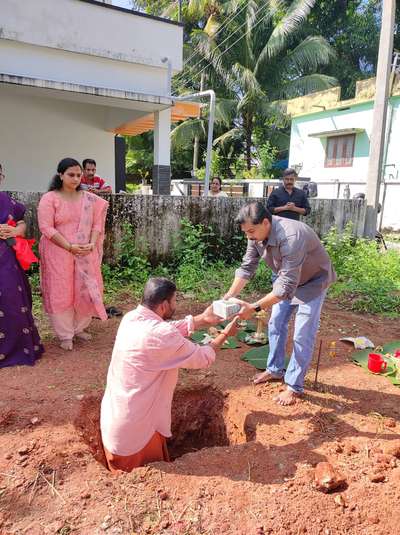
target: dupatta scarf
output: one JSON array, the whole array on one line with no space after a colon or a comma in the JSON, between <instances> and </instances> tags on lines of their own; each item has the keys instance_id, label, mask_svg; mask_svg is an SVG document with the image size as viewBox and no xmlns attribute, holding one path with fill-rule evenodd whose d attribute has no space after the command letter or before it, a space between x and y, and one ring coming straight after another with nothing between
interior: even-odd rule
<instances>
[{"instance_id":1,"label":"dupatta scarf","mask_svg":"<svg viewBox=\"0 0 400 535\"><path fill-rule=\"evenodd\" d=\"M103 285L101 271L101 264L103 253L103 247L106 215L108 206L108 202L96 195L84 192L77 236L77 243L82 244L86 244L90 242L91 235L93 227L99 229L99 235L94 250L86 256L79 257L75 257L75 306L81 313L89 315L94 313L102 320L107 320L107 315L103 303Z\"/></svg>"},{"instance_id":2,"label":"dupatta scarf","mask_svg":"<svg viewBox=\"0 0 400 535\"><path fill-rule=\"evenodd\" d=\"M16 221L23 219L25 211L25 208L22 204L15 201L5 192L0 192L0 224L7 224L11 217ZM0 239L0 258L4 256L7 252L10 256L10 248L12 252L12 257L15 258L14 253L9 245L6 240Z\"/></svg>"}]
</instances>

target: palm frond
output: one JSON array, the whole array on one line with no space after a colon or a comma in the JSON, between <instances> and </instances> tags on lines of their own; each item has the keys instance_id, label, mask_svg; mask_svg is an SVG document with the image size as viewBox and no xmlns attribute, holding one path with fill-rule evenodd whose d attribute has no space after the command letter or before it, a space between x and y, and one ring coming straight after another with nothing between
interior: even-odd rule
<instances>
[{"instance_id":1,"label":"palm frond","mask_svg":"<svg viewBox=\"0 0 400 535\"><path fill-rule=\"evenodd\" d=\"M178 125L171 131L170 136L172 143L177 146L184 147L189 145L193 143L194 138L197 136L205 135L204 123L201 119L198 118L194 119L188 119L184 121Z\"/></svg>"},{"instance_id":2,"label":"palm frond","mask_svg":"<svg viewBox=\"0 0 400 535\"><path fill-rule=\"evenodd\" d=\"M231 72L233 76L236 80L236 85L241 88L243 92L248 93L252 95L258 95L262 94L262 89L253 71L248 68L243 66L236 62L231 68Z\"/></svg>"},{"instance_id":3,"label":"palm frond","mask_svg":"<svg viewBox=\"0 0 400 535\"><path fill-rule=\"evenodd\" d=\"M237 109L237 101L229 99L217 98L216 105L216 109L215 118L216 122L221 124L227 126L231 125L236 115Z\"/></svg>"},{"instance_id":4,"label":"palm frond","mask_svg":"<svg viewBox=\"0 0 400 535\"><path fill-rule=\"evenodd\" d=\"M213 38L216 34L217 33L220 26L220 24L216 18L214 14L211 14L207 21L203 31L206 34L211 38Z\"/></svg>"},{"instance_id":5,"label":"palm frond","mask_svg":"<svg viewBox=\"0 0 400 535\"><path fill-rule=\"evenodd\" d=\"M178 1L174 0L162 11L161 16L164 18L170 18L176 20L178 11Z\"/></svg>"},{"instance_id":6,"label":"palm frond","mask_svg":"<svg viewBox=\"0 0 400 535\"><path fill-rule=\"evenodd\" d=\"M204 61L202 65L206 65L207 69L214 71L215 75L220 79L222 83L228 91L234 91L237 87L236 80L232 76L230 69L225 68L225 63L223 55L218 47L213 44L207 48L205 46L200 52L204 55Z\"/></svg>"},{"instance_id":7,"label":"palm frond","mask_svg":"<svg viewBox=\"0 0 400 535\"><path fill-rule=\"evenodd\" d=\"M277 100L271 102L268 98L264 98L259 100L257 107L257 115L265 119L274 119L277 127L282 128L287 126L289 121L286 111L287 107L286 102Z\"/></svg>"},{"instance_id":8,"label":"palm frond","mask_svg":"<svg viewBox=\"0 0 400 535\"><path fill-rule=\"evenodd\" d=\"M226 132L214 140L213 143L214 146L218 145L222 145L223 146L241 139L243 135L243 133L241 129L236 127Z\"/></svg>"},{"instance_id":9,"label":"palm frond","mask_svg":"<svg viewBox=\"0 0 400 535\"><path fill-rule=\"evenodd\" d=\"M289 148L290 142L290 134L287 133L279 130L274 130L270 132L269 139L270 143L274 146L279 150L286 150Z\"/></svg>"},{"instance_id":10,"label":"palm frond","mask_svg":"<svg viewBox=\"0 0 400 535\"><path fill-rule=\"evenodd\" d=\"M197 22L197 21L202 19L206 15L208 5L211 3L210 0L189 0L189 2L183 6L184 13L185 19Z\"/></svg>"},{"instance_id":11,"label":"palm frond","mask_svg":"<svg viewBox=\"0 0 400 535\"><path fill-rule=\"evenodd\" d=\"M275 56L283 50L289 37L293 34L304 21L308 15L316 0L294 0L281 20L276 25L271 35L260 54L257 61L256 70L260 69L262 64L270 58Z\"/></svg>"},{"instance_id":12,"label":"palm frond","mask_svg":"<svg viewBox=\"0 0 400 535\"><path fill-rule=\"evenodd\" d=\"M248 58L248 63L254 64L254 60L253 41L253 28L255 25L258 17L260 17L260 7L255 0L248 0L248 3L246 13L246 27L245 31L246 43L246 50Z\"/></svg>"},{"instance_id":13,"label":"palm frond","mask_svg":"<svg viewBox=\"0 0 400 535\"><path fill-rule=\"evenodd\" d=\"M336 86L338 82L337 82L336 78L330 76L319 74L313 74L309 75L306 75L292 80L283 85L280 91L280 98L285 99L293 98L318 91L321 91Z\"/></svg>"},{"instance_id":14,"label":"palm frond","mask_svg":"<svg viewBox=\"0 0 400 535\"><path fill-rule=\"evenodd\" d=\"M336 55L334 50L322 36L308 36L299 45L288 53L281 61L279 67L280 72L293 74L293 72L303 75L304 73L317 70L322 65L327 65Z\"/></svg>"}]
</instances>

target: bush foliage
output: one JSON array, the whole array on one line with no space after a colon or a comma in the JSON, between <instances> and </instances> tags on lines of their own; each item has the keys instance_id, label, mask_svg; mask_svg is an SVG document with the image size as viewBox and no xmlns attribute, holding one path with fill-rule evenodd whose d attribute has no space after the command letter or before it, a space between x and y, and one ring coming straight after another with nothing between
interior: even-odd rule
<instances>
[{"instance_id":1,"label":"bush foliage","mask_svg":"<svg viewBox=\"0 0 400 535\"><path fill-rule=\"evenodd\" d=\"M340 297L347 307L360 312L381 313L389 315L400 315L400 253L394 249L386 251L381 250L375 241L360 239L355 240L351 233L351 225L348 225L343 234L339 235L336 229L332 229L324 239L325 246L334 264L338 277L337 283L331 288L330 293L331 297Z\"/></svg>"},{"instance_id":2,"label":"bush foliage","mask_svg":"<svg viewBox=\"0 0 400 535\"><path fill-rule=\"evenodd\" d=\"M140 244L140 248L136 248L133 229L129 226L125 226L115 265L103 264L106 302L115 300L121 292L128 292L132 297L139 298L146 280L151 276L165 276L175 281L179 291L203 302L215 299L223 295L229 287L246 248L246 239L239 231L229 242L223 241L211 226L195 225L183 219L179 235L175 237L173 254L169 262L152 267L148 259L145 244ZM324 239L324 244L331 258L338 276L337 282L330 288L329 296L339 300L341 305L354 311L374 313L396 316L400 315L400 253L395 250L382 251L374 241L353 238L350 224L341 235L333 228ZM246 286L244 295L266 293L271 290L271 270L261 261L259 267L251 282ZM37 267L30 274L34 297L35 310L40 309L39 277Z\"/></svg>"}]
</instances>

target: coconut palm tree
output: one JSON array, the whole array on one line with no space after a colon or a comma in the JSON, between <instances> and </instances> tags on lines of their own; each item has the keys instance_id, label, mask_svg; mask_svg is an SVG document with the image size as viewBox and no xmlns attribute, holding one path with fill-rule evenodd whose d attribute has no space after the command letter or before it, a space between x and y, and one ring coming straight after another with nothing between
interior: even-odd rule
<instances>
[{"instance_id":1,"label":"coconut palm tree","mask_svg":"<svg viewBox=\"0 0 400 535\"><path fill-rule=\"evenodd\" d=\"M241 0L235 4L229 2L228 24L223 23L224 29L216 34L197 31L193 41L197 41L196 54L202 61L197 61L197 72L192 61L186 68L193 86L203 73L207 73L209 87L216 87L219 104L219 128L223 130L214 143L222 147L239 141L244 146L247 168L251 169L254 134L257 128L270 124L272 132L275 124L284 125L284 103L287 99L330 87L337 82L334 78L318 73L319 67L328 63L335 55L327 40L320 36L301 37L302 27L316 0ZM172 135L189 138L183 134L186 127L191 134L201 127L200 122L195 120L179 126ZM237 16L231 16L236 10Z\"/></svg>"}]
</instances>

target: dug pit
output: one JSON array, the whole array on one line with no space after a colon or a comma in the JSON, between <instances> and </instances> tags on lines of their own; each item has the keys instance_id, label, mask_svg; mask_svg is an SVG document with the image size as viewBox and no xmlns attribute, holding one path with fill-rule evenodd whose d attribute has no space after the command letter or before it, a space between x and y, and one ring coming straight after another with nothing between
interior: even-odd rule
<instances>
[{"instance_id":1,"label":"dug pit","mask_svg":"<svg viewBox=\"0 0 400 535\"><path fill-rule=\"evenodd\" d=\"M171 459L174 460L185 454L205 448L210 448L216 446L225 446L230 444L224 418L225 409L224 394L214 387L207 386L205 387L196 387L189 389L177 389L174 395L172 407L172 436L168 441L168 447ZM99 425L100 407L102 394L86 396L81 400L78 414L74 423L83 441L89 448L92 454L97 461L106 466Z\"/></svg>"},{"instance_id":2,"label":"dug pit","mask_svg":"<svg viewBox=\"0 0 400 535\"><path fill-rule=\"evenodd\" d=\"M185 454L205 448L229 445L224 415L225 409L223 392L213 387L208 386L195 388L177 390L174 396L172 408L172 437L168 441L168 447L171 458L175 459Z\"/></svg>"}]
</instances>

